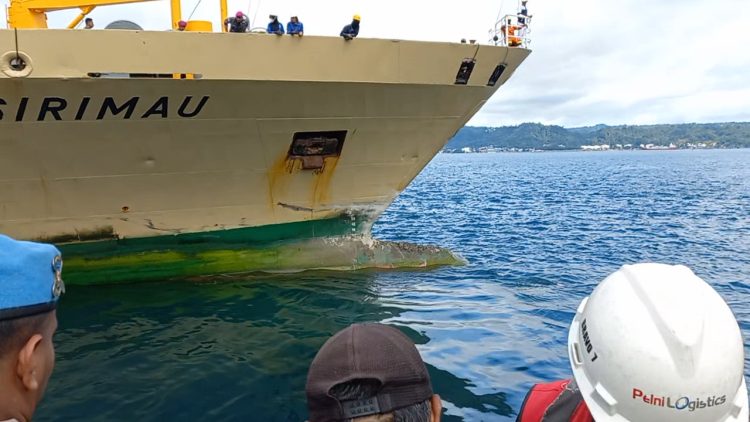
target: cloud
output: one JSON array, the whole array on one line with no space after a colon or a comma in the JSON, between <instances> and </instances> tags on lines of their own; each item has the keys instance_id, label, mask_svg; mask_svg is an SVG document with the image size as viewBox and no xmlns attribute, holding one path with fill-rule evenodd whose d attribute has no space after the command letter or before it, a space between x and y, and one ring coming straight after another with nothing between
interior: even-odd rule
<instances>
[{"instance_id":1,"label":"cloud","mask_svg":"<svg viewBox=\"0 0 750 422\"><path fill-rule=\"evenodd\" d=\"M750 40L747 24L750 19L750 2L739 0L722 0L715 2L684 0L596 2L585 0L558 2L530 0L529 5L534 18L533 53L513 77L470 123L478 125L506 125L532 121L571 127L601 123L624 124L731 121L750 121L750 54L746 53Z\"/></svg>"}]
</instances>

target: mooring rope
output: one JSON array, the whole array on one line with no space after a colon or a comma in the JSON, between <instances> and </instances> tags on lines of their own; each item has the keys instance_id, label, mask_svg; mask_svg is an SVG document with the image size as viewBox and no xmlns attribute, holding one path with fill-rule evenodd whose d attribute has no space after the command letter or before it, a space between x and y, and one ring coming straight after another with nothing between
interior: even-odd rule
<instances>
[{"instance_id":1,"label":"mooring rope","mask_svg":"<svg viewBox=\"0 0 750 422\"><path fill-rule=\"evenodd\" d=\"M14 28L15 38L15 42L16 60L20 62L20 58L18 44L18 28Z\"/></svg>"}]
</instances>

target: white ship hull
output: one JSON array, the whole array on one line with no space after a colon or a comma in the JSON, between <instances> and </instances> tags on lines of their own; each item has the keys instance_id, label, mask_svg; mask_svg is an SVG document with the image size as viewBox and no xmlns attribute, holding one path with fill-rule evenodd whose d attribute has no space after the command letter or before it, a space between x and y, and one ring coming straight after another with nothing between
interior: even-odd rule
<instances>
[{"instance_id":1,"label":"white ship hull","mask_svg":"<svg viewBox=\"0 0 750 422\"><path fill-rule=\"evenodd\" d=\"M378 216L505 81L528 54L529 50L489 46L358 39L350 43L334 38L167 32L18 30L18 51L28 64L23 76L11 68L0 74L0 231L19 238L52 241L64 247L81 242L108 242L227 231L344 218L355 220L351 231L368 230L368 223ZM290 155L292 141L299 134L343 133L338 154L308 160ZM16 50L14 31L0 30L0 57ZM467 84L456 84L457 73L464 58L476 60ZM506 68L493 87L487 84L499 64Z\"/></svg>"}]
</instances>

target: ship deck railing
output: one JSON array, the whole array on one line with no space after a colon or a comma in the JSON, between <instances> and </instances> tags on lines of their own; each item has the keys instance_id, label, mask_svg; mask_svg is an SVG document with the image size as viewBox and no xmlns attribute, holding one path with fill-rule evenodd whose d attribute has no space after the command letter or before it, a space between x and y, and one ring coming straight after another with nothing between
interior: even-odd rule
<instances>
[{"instance_id":1,"label":"ship deck railing","mask_svg":"<svg viewBox=\"0 0 750 422\"><path fill-rule=\"evenodd\" d=\"M504 16L496 22L493 28L489 32L489 42L497 46L517 47L526 48L530 46L531 40L529 36L531 20L531 16L516 14L509 14Z\"/></svg>"}]
</instances>

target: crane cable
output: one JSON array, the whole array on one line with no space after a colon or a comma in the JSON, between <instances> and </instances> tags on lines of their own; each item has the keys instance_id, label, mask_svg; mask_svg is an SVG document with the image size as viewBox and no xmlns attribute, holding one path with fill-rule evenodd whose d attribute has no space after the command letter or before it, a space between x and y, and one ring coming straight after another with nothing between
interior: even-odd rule
<instances>
[{"instance_id":1,"label":"crane cable","mask_svg":"<svg viewBox=\"0 0 750 422\"><path fill-rule=\"evenodd\" d=\"M504 3L504 0L501 0L500 4L500 8L498 12L498 14L495 23L496 24L499 20L502 14L503 7Z\"/></svg>"},{"instance_id":2,"label":"crane cable","mask_svg":"<svg viewBox=\"0 0 750 422\"><path fill-rule=\"evenodd\" d=\"M15 38L15 46L16 58L16 62L18 63L20 62L20 58L18 44L18 28L14 28Z\"/></svg>"},{"instance_id":3,"label":"crane cable","mask_svg":"<svg viewBox=\"0 0 750 422\"><path fill-rule=\"evenodd\" d=\"M190 14L187 20L190 21L193 15L197 9L200 4L201 4L202 0L198 0L198 1Z\"/></svg>"},{"instance_id":4,"label":"crane cable","mask_svg":"<svg viewBox=\"0 0 750 422\"><path fill-rule=\"evenodd\" d=\"M258 0L258 4L257 6L250 26L253 27L255 27L255 23L259 9L260 9L261 1L262 0ZM248 7L248 11L249 13L250 6L249 4Z\"/></svg>"}]
</instances>

